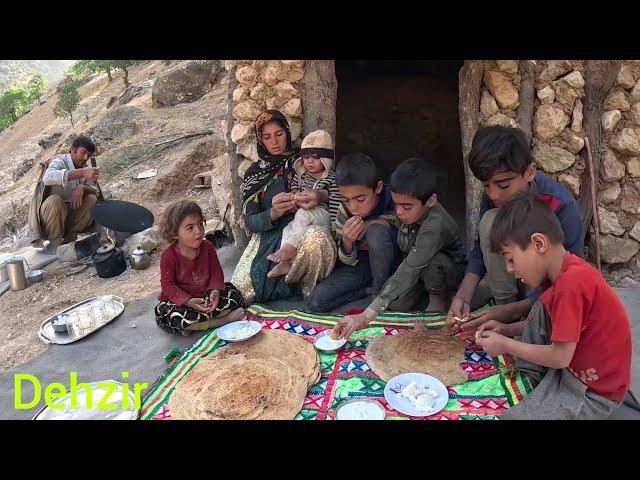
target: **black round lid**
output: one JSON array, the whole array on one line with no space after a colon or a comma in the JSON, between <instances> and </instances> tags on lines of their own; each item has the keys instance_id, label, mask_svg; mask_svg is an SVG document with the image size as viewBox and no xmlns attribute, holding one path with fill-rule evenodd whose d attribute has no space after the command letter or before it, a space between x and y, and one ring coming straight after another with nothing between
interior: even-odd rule
<instances>
[{"instance_id":1,"label":"black round lid","mask_svg":"<svg viewBox=\"0 0 640 480\"><path fill-rule=\"evenodd\" d=\"M108 200L94 204L91 210L91 216L98 224L115 231L121 232L136 233L146 229L152 226L154 222L154 215L147 209L134 203L117 200Z\"/></svg>"}]
</instances>

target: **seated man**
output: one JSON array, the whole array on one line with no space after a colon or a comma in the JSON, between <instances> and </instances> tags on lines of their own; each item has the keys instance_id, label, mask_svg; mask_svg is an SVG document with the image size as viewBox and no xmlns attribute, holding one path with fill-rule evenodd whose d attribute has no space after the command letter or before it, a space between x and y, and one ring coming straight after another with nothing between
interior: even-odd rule
<instances>
[{"instance_id":1,"label":"seated man","mask_svg":"<svg viewBox=\"0 0 640 480\"><path fill-rule=\"evenodd\" d=\"M54 253L59 245L75 240L78 233L90 231L94 226L94 221L90 215L90 210L97 199L96 181L99 174L97 168L84 166L95 151L95 145L91 139L85 136L80 136L74 140L71 146L70 153L53 158L42 175L31 204L29 222L32 233L32 243L46 239L50 241L49 250Z\"/></svg>"}]
</instances>

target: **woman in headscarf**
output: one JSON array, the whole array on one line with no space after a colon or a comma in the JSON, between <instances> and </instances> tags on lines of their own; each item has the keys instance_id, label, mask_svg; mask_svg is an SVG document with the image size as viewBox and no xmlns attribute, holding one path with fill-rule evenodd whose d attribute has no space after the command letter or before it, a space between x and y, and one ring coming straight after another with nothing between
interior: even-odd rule
<instances>
[{"instance_id":1,"label":"woman in headscarf","mask_svg":"<svg viewBox=\"0 0 640 480\"><path fill-rule=\"evenodd\" d=\"M254 164L247 170L241 188L243 206L242 211L242 223L251 239L236 268L232 281L243 294L245 304L298 297L302 294L307 297L317 282L323 279L334 269L337 253L335 242L326 229L311 226L299 242L297 253L286 276L268 279L267 273L276 265L266 257L279 249L284 227L293 220L297 207L290 192L292 180L295 174L293 165L299 151L292 143L289 124L285 116L277 110L267 110L258 116L253 127L257 142L257 150L260 161Z\"/></svg>"}]
</instances>

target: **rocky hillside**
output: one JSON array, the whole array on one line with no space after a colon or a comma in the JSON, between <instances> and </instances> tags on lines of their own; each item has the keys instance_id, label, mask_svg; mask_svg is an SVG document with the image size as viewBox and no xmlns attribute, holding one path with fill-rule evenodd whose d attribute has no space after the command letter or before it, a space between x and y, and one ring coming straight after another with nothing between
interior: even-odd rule
<instances>
[{"instance_id":1,"label":"rocky hillside","mask_svg":"<svg viewBox=\"0 0 640 480\"><path fill-rule=\"evenodd\" d=\"M0 60L0 93L12 86L27 83L33 75L39 73L44 75L48 82L58 82L63 76L65 70L75 61L71 60Z\"/></svg>"},{"instance_id":2,"label":"rocky hillside","mask_svg":"<svg viewBox=\"0 0 640 480\"><path fill-rule=\"evenodd\" d=\"M114 73L111 83L105 75L95 75L79 88L82 100L75 114L75 129L68 119L56 117L52 112L58 97L53 87L42 105L37 105L8 129L0 134L0 239L4 238L0 246L5 249L25 241L28 206L37 178L34 166L39 161L68 151L73 138L80 134L91 135L98 147L97 164L101 171L100 184L105 196L136 202L150 209L157 217L168 203L179 198L191 197L197 200L209 216L215 212L210 189L194 189L194 175L211 170L213 158L227 152L223 126L226 114L228 76L218 61L177 61L146 61L132 68L129 73L130 87L125 88L121 71ZM158 171L156 176L143 180L136 179L138 173L151 169Z\"/></svg>"}]
</instances>

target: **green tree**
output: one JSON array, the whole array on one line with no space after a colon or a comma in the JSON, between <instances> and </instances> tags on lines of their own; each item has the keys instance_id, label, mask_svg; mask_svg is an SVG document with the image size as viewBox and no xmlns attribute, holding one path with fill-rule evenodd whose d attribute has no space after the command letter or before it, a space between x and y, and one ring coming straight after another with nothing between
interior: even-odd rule
<instances>
[{"instance_id":1,"label":"green tree","mask_svg":"<svg viewBox=\"0 0 640 480\"><path fill-rule=\"evenodd\" d=\"M123 70L124 74L123 80L127 88L130 84L128 80L128 68L139 63L139 60L111 60L112 64L114 68Z\"/></svg>"},{"instance_id":2,"label":"green tree","mask_svg":"<svg viewBox=\"0 0 640 480\"><path fill-rule=\"evenodd\" d=\"M113 60L79 60L70 67L68 76L77 81L83 80L88 75L92 73L106 73L110 83L112 80L112 70L115 68L112 64Z\"/></svg>"},{"instance_id":3,"label":"green tree","mask_svg":"<svg viewBox=\"0 0 640 480\"><path fill-rule=\"evenodd\" d=\"M79 104L81 99L78 89L79 81L68 78L63 81L60 89L58 101L55 106L54 111L55 115L62 118L69 116L71 121L72 127L75 127L73 119L73 113Z\"/></svg>"},{"instance_id":4,"label":"green tree","mask_svg":"<svg viewBox=\"0 0 640 480\"><path fill-rule=\"evenodd\" d=\"M114 60L92 60L91 67L93 72L103 72L107 73L109 83L113 80L112 75L112 71L115 67L113 65Z\"/></svg>"},{"instance_id":5,"label":"green tree","mask_svg":"<svg viewBox=\"0 0 640 480\"><path fill-rule=\"evenodd\" d=\"M8 114L3 111L2 110L0 105L0 132L12 125L12 120L9 114Z\"/></svg>"},{"instance_id":6,"label":"green tree","mask_svg":"<svg viewBox=\"0 0 640 480\"><path fill-rule=\"evenodd\" d=\"M0 97L0 132L10 126L13 122L12 118L8 109L8 105L4 98L4 93Z\"/></svg>"},{"instance_id":7,"label":"green tree","mask_svg":"<svg viewBox=\"0 0 640 480\"><path fill-rule=\"evenodd\" d=\"M0 97L0 111L11 116L12 123L16 122L20 113L26 109L30 103L31 97L29 91L23 87L15 87L15 86L6 90Z\"/></svg>"},{"instance_id":8,"label":"green tree","mask_svg":"<svg viewBox=\"0 0 640 480\"><path fill-rule=\"evenodd\" d=\"M74 80L81 81L88 75L94 72L93 60L80 60L76 62L68 69L67 76Z\"/></svg>"},{"instance_id":9,"label":"green tree","mask_svg":"<svg viewBox=\"0 0 640 480\"><path fill-rule=\"evenodd\" d=\"M47 82L45 78L42 74L36 74L30 81L28 85L28 89L32 100L37 99L40 105L42 105L41 97L47 90Z\"/></svg>"}]
</instances>

